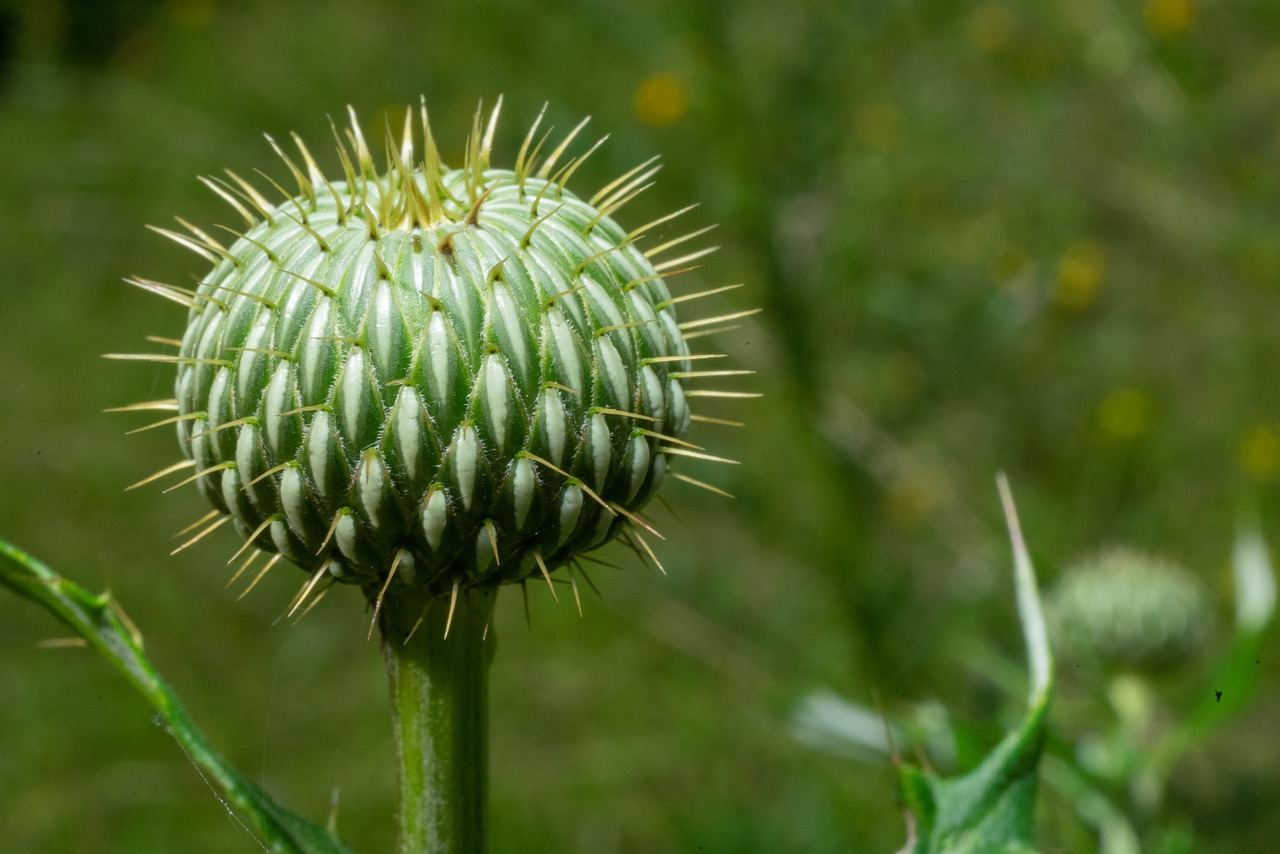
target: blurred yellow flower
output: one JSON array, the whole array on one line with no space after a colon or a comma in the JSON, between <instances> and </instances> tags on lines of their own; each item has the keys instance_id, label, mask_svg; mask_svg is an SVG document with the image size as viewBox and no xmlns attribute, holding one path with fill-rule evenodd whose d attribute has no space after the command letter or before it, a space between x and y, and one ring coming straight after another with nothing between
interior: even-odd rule
<instances>
[{"instance_id":1,"label":"blurred yellow flower","mask_svg":"<svg viewBox=\"0 0 1280 854\"><path fill-rule=\"evenodd\" d=\"M1105 396L1098 406L1097 415L1098 423L1104 433L1115 438L1130 439L1140 436L1150 429L1153 418L1154 405L1150 395L1139 389L1128 387L1113 390Z\"/></svg>"},{"instance_id":2,"label":"blurred yellow flower","mask_svg":"<svg viewBox=\"0 0 1280 854\"><path fill-rule=\"evenodd\" d=\"M894 104L883 102L874 102L862 106L857 112L855 125L858 136L868 147L878 150L885 150L893 147L899 142L903 134L903 118L900 110Z\"/></svg>"},{"instance_id":3,"label":"blurred yellow flower","mask_svg":"<svg viewBox=\"0 0 1280 854\"><path fill-rule=\"evenodd\" d=\"M1188 30L1194 19L1196 10L1192 0L1147 0L1143 14L1148 29L1155 35L1162 38L1174 38L1182 35Z\"/></svg>"},{"instance_id":4,"label":"blurred yellow flower","mask_svg":"<svg viewBox=\"0 0 1280 854\"><path fill-rule=\"evenodd\" d=\"M1236 449L1236 460L1241 470L1257 481L1271 481L1280 476L1280 432L1274 424L1257 424L1248 429L1240 439Z\"/></svg>"},{"instance_id":5,"label":"blurred yellow flower","mask_svg":"<svg viewBox=\"0 0 1280 854\"><path fill-rule=\"evenodd\" d=\"M967 29L970 40L983 51L995 53L1007 46L1012 39L1017 23L1016 15L1008 6L998 3L984 3L972 9L967 20Z\"/></svg>"},{"instance_id":6,"label":"blurred yellow flower","mask_svg":"<svg viewBox=\"0 0 1280 854\"><path fill-rule=\"evenodd\" d=\"M1106 258L1103 249L1096 243L1090 240L1079 240L1069 245L1061 257L1052 300L1058 308L1075 314L1088 308L1094 303L1105 272Z\"/></svg>"},{"instance_id":7,"label":"blurred yellow flower","mask_svg":"<svg viewBox=\"0 0 1280 854\"><path fill-rule=\"evenodd\" d=\"M634 99L634 112L639 120L653 127L667 127L679 121L688 111L689 103L689 94L686 86L681 78L671 73L658 73L645 78L637 88Z\"/></svg>"}]
</instances>

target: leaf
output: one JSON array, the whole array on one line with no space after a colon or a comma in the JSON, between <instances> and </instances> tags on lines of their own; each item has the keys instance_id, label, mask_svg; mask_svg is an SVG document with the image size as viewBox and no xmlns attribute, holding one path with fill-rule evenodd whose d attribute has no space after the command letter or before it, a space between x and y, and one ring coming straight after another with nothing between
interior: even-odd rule
<instances>
[{"instance_id":1,"label":"leaf","mask_svg":"<svg viewBox=\"0 0 1280 854\"><path fill-rule=\"evenodd\" d=\"M1038 768L1046 737L1048 709L1052 691L1052 656L1032 565L1024 542L1006 479L1000 474L998 481L1013 549L1018 607L1028 651L1031 686L1028 712L1019 728L1005 737L977 768L962 776L945 779L907 763L899 766L901 791L908 813L909 840L902 854L1020 854L1033 851L1035 802L1038 785Z\"/></svg>"},{"instance_id":2,"label":"leaf","mask_svg":"<svg viewBox=\"0 0 1280 854\"><path fill-rule=\"evenodd\" d=\"M104 656L156 709L170 732L209 785L226 798L221 802L248 834L253 832L231 810L238 810L257 831L264 849L285 854L350 854L349 849L328 832L279 806L266 793L233 767L210 747L201 731L193 724L174 692L161 678L143 652L143 639L132 622L107 591L97 595L62 577L35 558L0 539L0 584L48 609Z\"/></svg>"}]
</instances>

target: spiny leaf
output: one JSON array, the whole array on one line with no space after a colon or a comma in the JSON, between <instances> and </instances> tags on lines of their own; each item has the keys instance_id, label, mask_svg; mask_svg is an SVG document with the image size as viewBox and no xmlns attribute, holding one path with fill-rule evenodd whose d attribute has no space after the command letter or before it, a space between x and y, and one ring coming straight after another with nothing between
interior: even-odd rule
<instances>
[{"instance_id":1,"label":"spiny leaf","mask_svg":"<svg viewBox=\"0 0 1280 854\"><path fill-rule=\"evenodd\" d=\"M178 699L144 654L142 636L108 591L97 595L57 574L39 560L0 539L0 584L48 609L99 652L157 709L168 730L210 785L221 792L229 812L233 807L248 820L265 850L285 854L350 854L349 849L328 832L276 804L270 797L211 748Z\"/></svg>"},{"instance_id":2,"label":"spiny leaf","mask_svg":"<svg viewBox=\"0 0 1280 854\"><path fill-rule=\"evenodd\" d=\"M1018 606L1027 646L1032 679L1028 712L1019 728L1005 737L977 768L962 776L945 779L911 765L899 766L901 793L908 812L909 839L902 854L1019 854L1033 851L1035 802L1038 785L1038 768L1045 741L1049 702L1052 692L1052 659L1035 579L1006 479L1000 474L998 481L1013 549Z\"/></svg>"}]
</instances>

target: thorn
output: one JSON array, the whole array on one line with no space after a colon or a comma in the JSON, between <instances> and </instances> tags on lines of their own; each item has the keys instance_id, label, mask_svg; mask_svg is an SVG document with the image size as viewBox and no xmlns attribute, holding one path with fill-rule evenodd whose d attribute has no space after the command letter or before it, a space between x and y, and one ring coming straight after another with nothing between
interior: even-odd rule
<instances>
[{"instance_id":1,"label":"thorn","mask_svg":"<svg viewBox=\"0 0 1280 854\"><path fill-rule=\"evenodd\" d=\"M690 414L690 421L707 423L733 427L742 427L746 425L742 422L713 417L694 414Z\"/></svg>"},{"instance_id":2,"label":"thorn","mask_svg":"<svg viewBox=\"0 0 1280 854\"><path fill-rule=\"evenodd\" d=\"M600 338L612 332L643 326L657 321L655 320L639 320L602 327L594 332L594 338Z\"/></svg>"},{"instance_id":3,"label":"thorn","mask_svg":"<svg viewBox=\"0 0 1280 854\"><path fill-rule=\"evenodd\" d=\"M503 96L499 95L492 111L481 142L481 169L488 169L496 127L503 103Z\"/></svg>"},{"instance_id":4,"label":"thorn","mask_svg":"<svg viewBox=\"0 0 1280 854\"><path fill-rule=\"evenodd\" d=\"M336 582L330 579L315 597L311 601L294 622L295 626L312 611L334 586Z\"/></svg>"},{"instance_id":5,"label":"thorn","mask_svg":"<svg viewBox=\"0 0 1280 854\"><path fill-rule=\"evenodd\" d=\"M320 410L332 411L332 407L328 404L317 404L297 408L281 412L278 416L285 417Z\"/></svg>"},{"instance_id":6,"label":"thorn","mask_svg":"<svg viewBox=\"0 0 1280 854\"><path fill-rule=\"evenodd\" d=\"M544 384L544 388L552 388L569 393L575 396L580 396L580 392L570 387L554 381L549 381Z\"/></svg>"},{"instance_id":7,"label":"thorn","mask_svg":"<svg viewBox=\"0 0 1280 854\"><path fill-rule=\"evenodd\" d=\"M202 256L211 264L219 264L219 257L211 250L207 249L195 241L171 230L147 224L147 228Z\"/></svg>"},{"instance_id":8,"label":"thorn","mask_svg":"<svg viewBox=\"0 0 1280 854\"><path fill-rule=\"evenodd\" d=\"M656 256L689 240L691 240L706 234L718 228L718 224L713 224L688 233L663 243L644 252L645 257L651 259Z\"/></svg>"},{"instance_id":9,"label":"thorn","mask_svg":"<svg viewBox=\"0 0 1280 854\"><path fill-rule=\"evenodd\" d=\"M549 156L546 162L541 165L536 175L539 179L546 179L549 175L555 164L559 158L577 135L586 125L590 120L591 116L587 116L572 130Z\"/></svg>"},{"instance_id":10,"label":"thorn","mask_svg":"<svg viewBox=\"0 0 1280 854\"><path fill-rule=\"evenodd\" d=\"M569 474L548 461L526 450L521 451L519 455L533 460L549 468L565 477L571 485L577 486L612 515L617 515L613 509L592 489L579 479Z\"/></svg>"},{"instance_id":11,"label":"thorn","mask_svg":"<svg viewBox=\"0 0 1280 854\"><path fill-rule=\"evenodd\" d=\"M227 248L204 231L180 216L175 216L175 220L206 246L226 258L231 258L227 253Z\"/></svg>"},{"instance_id":12,"label":"thorn","mask_svg":"<svg viewBox=\"0 0 1280 854\"><path fill-rule=\"evenodd\" d=\"M454 251L454 237L457 231L448 231L437 245L437 254L452 255Z\"/></svg>"},{"instance_id":13,"label":"thorn","mask_svg":"<svg viewBox=\"0 0 1280 854\"><path fill-rule=\"evenodd\" d=\"M353 107L348 104L347 109L350 121L348 135L357 159L363 177L370 179L376 179L376 172L369 149L361 129L357 116Z\"/></svg>"},{"instance_id":14,"label":"thorn","mask_svg":"<svg viewBox=\"0 0 1280 854\"><path fill-rule=\"evenodd\" d=\"M649 558L664 576L667 574L665 569L650 546L640 533L639 531L633 528L631 532L634 534L636 540L647 554Z\"/></svg>"},{"instance_id":15,"label":"thorn","mask_svg":"<svg viewBox=\"0 0 1280 854\"><path fill-rule=\"evenodd\" d=\"M593 262L613 252L628 246L629 242L624 241L600 251L585 259L576 266L574 273L574 278L580 275ZM588 230L591 228L589 224Z\"/></svg>"},{"instance_id":16,"label":"thorn","mask_svg":"<svg viewBox=\"0 0 1280 854\"><path fill-rule=\"evenodd\" d=\"M488 534L495 559L495 563L500 567L501 561L497 540L497 536L495 526L492 520L485 520L483 524Z\"/></svg>"},{"instance_id":17,"label":"thorn","mask_svg":"<svg viewBox=\"0 0 1280 854\"><path fill-rule=\"evenodd\" d=\"M300 195L306 198L314 210L316 203L316 198L313 184L295 163L269 134L263 133L266 139L275 152L285 164L293 175L298 185Z\"/></svg>"},{"instance_id":18,"label":"thorn","mask_svg":"<svg viewBox=\"0 0 1280 854\"><path fill-rule=\"evenodd\" d=\"M184 421L199 419L206 417L206 413L199 412L180 415L158 421L126 432L126 436L149 430L159 427Z\"/></svg>"},{"instance_id":19,"label":"thorn","mask_svg":"<svg viewBox=\"0 0 1280 854\"><path fill-rule=\"evenodd\" d=\"M182 343L181 340L149 335L144 338L149 342L176 347L181 347Z\"/></svg>"},{"instance_id":20,"label":"thorn","mask_svg":"<svg viewBox=\"0 0 1280 854\"><path fill-rule=\"evenodd\" d=\"M165 400L147 401L123 406L104 409L103 413L133 412L131 411L177 411L179 407L176 399L163 399Z\"/></svg>"},{"instance_id":21,"label":"thorn","mask_svg":"<svg viewBox=\"0 0 1280 854\"><path fill-rule=\"evenodd\" d=\"M245 240L263 251L273 263L279 263L280 259L276 253L264 244L245 234L223 225L215 225L215 227L223 230L233 235L238 239Z\"/></svg>"},{"instance_id":22,"label":"thorn","mask_svg":"<svg viewBox=\"0 0 1280 854\"><path fill-rule=\"evenodd\" d=\"M763 397L762 393L707 390L694 390L685 391L686 398L713 398L736 399L755 399Z\"/></svg>"},{"instance_id":23,"label":"thorn","mask_svg":"<svg viewBox=\"0 0 1280 854\"><path fill-rule=\"evenodd\" d=\"M279 554L275 554L263 567L254 578L246 589L238 596L236 601L242 600L252 590L267 573L283 556Z\"/></svg>"},{"instance_id":24,"label":"thorn","mask_svg":"<svg viewBox=\"0 0 1280 854\"><path fill-rule=\"evenodd\" d=\"M683 379L692 379L714 377L722 377L754 375L756 372L752 370L715 370L711 371L697 371L671 372L667 375L672 378Z\"/></svg>"},{"instance_id":25,"label":"thorn","mask_svg":"<svg viewBox=\"0 0 1280 854\"><path fill-rule=\"evenodd\" d=\"M274 225L275 221L270 212L276 208L262 196L253 185L228 168L225 173L235 182L239 189L242 198L253 206L269 224Z\"/></svg>"},{"instance_id":26,"label":"thorn","mask_svg":"<svg viewBox=\"0 0 1280 854\"><path fill-rule=\"evenodd\" d=\"M571 177L586 160L609 138L609 133L597 140L585 153L576 157L567 164L551 180L557 187L557 195L562 194L564 188Z\"/></svg>"},{"instance_id":27,"label":"thorn","mask_svg":"<svg viewBox=\"0 0 1280 854\"><path fill-rule=\"evenodd\" d=\"M649 222L635 229L626 236L630 239L636 239L658 226L675 219L692 210L699 207L699 203L695 203L663 216Z\"/></svg>"},{"instance_id":28,"label":"thorn","mask_svg":"<svg viewBox=\"0 0 1280 854\"><path fill-rule=\"evenodd\" d=\"M262 480L270 476L280 472L292 465L292 462L285 462L271 468L244 484L242 490L246 491L251 487L255 485Z\"/></svg>"},{"instance_id":29,"label":"thorn","mask_svg":"<svg viewBox=\"0 0 1280 854\"><path fill-rule=\"evenodd\" d=\"M215 183L218 179L211 177L201 176L197 179L235 209L245 222L248 229L256 225L258 221L253 215L230 191Z\"/></svg>"},{"instance_id":30,"label":"thorn","mask_svg":"<svg viewBox=\"0 0 1280 854\"><path fill-rule=\"evenodd\" d=\"M665 271L634 280L626 284L622 290L629 291L640 285L650 281L672 278L681 274L691 272L700 268L700 265L692 265L681 269Z\"/></svg>"},{"instance_id":31,"label":"thorn","mask_svg":"<svg viewBox=\"0 0 1280 854\"><path fill-rule=\"evenodd\" d=\"M336 527L341 518L346 515L339 510L335 514L327 532L316 552L317 555L321 554L325 549L336 531Z\"/></svg>"},{"instance_id":32,"label":"thorn","mask_svg":"<svg viewBox=\"0 0 1280 854\"><path fill-rule=\"evenodd\" d=\"M194 544L231 519L231 516L227 515L219 518L207 527L185 542L173 550L170 554L175 555Z\"/></svg>"},{"instance_id":33,"label":"thorn","mask_svg":"<svg viewBox=\"0 0 1280 854\"><path fill-rule=\"evenodd\" d=\"M449 610L446 620L446 625L444 630L443 639L447 639L451 626L454 615L458 597L460 581L455 580L452 587Z\"/></svg>"},{"instance_id":34,"label":"thorn","mask_svg":"<svg viewBox=\"0 0 1280 854\"><path fill-rule=\"evenodd\" d=\"M194 467L196 464L194 460L185 460L167 467L127 487L124 491L130 491L173 473L186 468Z\"/></svg>"},{"instance_id":35,"label":"thorn","mask_svg":"<svg viewBox=\"0 0 1280 854\"><path fill-rule=\"evenodd\" d=\"M592 207L599 207L599 203L610 195L614 190L627 182L640 172L646 169L660 159L660 155L655 155L615 179L595 193L587 203ZM668 215L645 226L640 230L647 230L650 226L659 224L697 206L696 204L672 214Z\"/></svg>"},{"instance_id":36,"label":"thorn","mask_svg":"<svg viewBox=\"0 0 1280 854\"><path fill-rule=\"evenodd\" d=\"M671 442L676 444L693 450L704 451L704 448L691 442L648 429L640 428L634 428L633 435L636 433L664 441Z\"/></svg>"},{"instance_id":37,"label":"thorn","mask_svg":"<svg viewBox=\"0 0 1280 854\"><path fill-rule=\"evenodd\" d=\"M187 289L139 278L124 278L124 282L194 310L196 293Z\"/></svg>"},{"instance_id":38,"label":"thorn","mask_svg":"<svg viewBox=\"0 0 1280 854\"><path fill-rule=\"evenodd\" d=\"M720 247L718 245L710 247L673 259L659 263L654 265L654 269L660 273L664 273L671 268L678 267L687 264L692 261L700 259L718 251Z\"/></svg>"},{"instance_id":39,"label":"thorn","mask_svg":"<svg viewBox=\"0 0 1280 854\"><path fill-rule=\"evenodd\" d=\"M257 422L255 417L250 416L244 418L238 419L221 424L213 428L194 434L189 437L189 441L193 441L196 439L222 431L222 430Z\"/></svg>"},{"instance_id":40,"label":"thorn","mask_svg":"<svg viewBox=\"0 0 1280 854\"><path fill-rule=\"evenodd\" d=\"M399 549L396 553L385 581L377 597L372 618L367 636L367 640L371 638L374 629L377 623L383 603L385 595L392 581L405 553L403 549Z\"/></svg>"},{"instance_id":41,"label":"thorn","mask_svg":"<svg viewBox=\"0 0 1280 854\"><path fill-rule=\"evenodd\" d=\"M517 154L514 170L521 199L523 202L524 185L530 163L527 157L532 141L550 103L545 103L526 134Z\"/></svg>"},{"instance_id":42,"label":"thorn","mask_svg":"<svg viewBox=\"0 0 1280 854\"><path fill-rule=\"evenodd\" d=\"M250 535L237 551L232 556L227 562L228 565L232 563L245 551L250 548L260 535L273 523L282 519L283 517L277 513L266 518Z\"/></svg>"},{"instance_id":43,"label":"thorn","mask_svg":"<svg viewBox=\"0 0 1280 854\"><path fill-rule=\"evenodd\" d=\"M588 222L583 231L584 235L590 234L593 229L602 219L613 214L653 185L653 182L642 186L632 192L628 195L613 202L609 205L600 209L594 217ZM660 269L655 266L655 270Z\"/></svg>"},{"instance_id":44,"label":"thorn","mask_svg":"<svg viewBox=\"0 0 1280 854\"><path fill-rule=\"evenodd\" d=\"M714 327L694 332L685 333L683 337L686 343L698 338L710 336L736 330L741 328L742 324L730 324L722 326Z\"/></svg>"},{"instance_id":45,"label":"thorn","mask_svg":"<svg viewBox=\"0 0 1280 854\"><path fill-rule=\"evenodd\" d=\"M261 556L267 552L256 549L254 551L226 584L224 589L230 588L247 569L254 562Z\"/></svg>"},{"instance_id":46,"label":"thorn","mask_svg":"<svg viewBox=\"0 0 1280 854\"><path fill-rule=\"evenodd\" d=\"M558 599L550 573L543 558L540 550L534 550L533 553L535 560L541 572L547 583L554 601L558 603Z\"/></svg>"},{"instance_id":47,"label":"thorn","mask_svg":"<svg viewBox=\"0 0 1280 854\"><path fill-rule=\"evenodd\" d=\"M114 360L147 361L162 363L187 364L212 364L227 367L234 367L234 363L226 360L176 356L161 354L104 354L101 358Z\"/></svg>"},{"instance_id":48,"label":"thorn","mask_svg":"<svg viewBox=\"0 0 1280 854\"><path fill-rule=\"evenodd\" d=\"M763 310L759 308L757 308L713 317L703 318L679 324L679 330L683 331L711 325L740 319L758 314Z\"/></svg>"},{"instance_id":49,"label":"thorn","mask_svg":"<svg viewBox=\"0 0 1280 854\"><path fill-rule=\"evenodd\" d=\"M236 463L229 461L214 465L196 473L179 482L163 490L164 494L174 491L207 475L216 472L228 469L235 468Z\"/></svg>"},{"instance_id":50,"label":"thorn","mask_svg":"<svg viewBox=\"0 0 1280 854\"><path fill-rule=\"evenodd\" d=\"M496 180L494 183L486 187L483 192L475 200L464 220L464 225L471 226L478 224L478 216L482 205L491 193L501 182Z\"/></svg>"},{"instance_id":51,"label":"thorn","mask_svg":"<svg viewBox=\"0 0 1280 854\"><path fill-rule=\"evenodd\" d=\"M211 286L217 290L232 294L236 296L244 297L273 311L278 309L278 305L268 300L263 296L249 292L234 289L221 284Z\"/></svg>"},{"instance_id":52,"label":"thorn","mask_svg":"<svg viewBox=\"0 0 1280 854\"><path fill-rule=\"evenodd\" d=\"M296 132L291 132L290 136L302 157L307 168L309 181L314 187L322 183L328 186L328 180L320 169L300 136Z\"/></svg>"},{"instance_id":53,"label":"thorn","mask_svg":"<svg viewBox=\"0 0 1280 854\"><path fill-rule=\"evenodd\" d=\"M745 285L740 283L715 288L673 298L657 304L653 307L657 310L661 310L672 305L721 293L741 288Z\"/></svg>"},{"instance_id":54,"label":"thorn","mask_svg":"<svg viewBox=\"0 0 1280 854\"><path fill-rule=\"evenodd\" d=\"M573 571L573 562L570 562L566 567L580 618L583 618L583 612L580 595L576 580L576 577Z\"/></svg>"},{"instance_id":55,"label":"thorn","mask_svg":"<svg viewBox=\"0 0 1280 854\"><path fill-rule=\"evenodd\" d=\"M638 175L626 184L620 187L609 196L602 199L599 208L615 208L618 204L618 200L626 196L658 174L663 167L659 165L651 168Z\"/></svg>"},{"instance_id":56,"label":"thorn","mask_svg":"<svg viewBox=\"0 0 1280 854\"><path fill-rule=\"evenodd\" d=\"M604 602L605 598L602 593L592 580L581 562L575 559L572 563L581 574L584 580L601 601Z\"/></svg>"},{"instance_id":57,"label":"thorn","mask_svg":"<svg viewBox=\"0 0 1280 854\"><path fill-rule=\"evenodd\" d=\"M563 202L547 214L535 219L532 223L519 242L519 248L523 250L527 248L537 228L561 210L564 207Z\"/></svg>"},{"instance_id":58,"label":"thorn","mask_svg":"<svg viewBox=\"0 0 1280 854\"><path fill-rule=\"evenodd\" d=\"M311 227L305 216L300 219L293 216L286 211L282 211L285 216L289 218L306 231L314 239L321 250L327 253L331 251L330 245L324 240L322 236Z\"/></svg>"},{"instance_id":59,"label":"thorn","mask_svg":"<svg viewBox=\"0 0 1280 854\"><path fill-rule=\"evenodd\" d=\"M617 503L612 505L617 512L633 524L641 526L660 539L665 540L664 536L649 524Z\"/></svg>"},{"instance_id":60,"label":"thorn","mask_svg":"<svg viewBox=\"0 0 1280 854\"><path fill-rule=\"evenodd\" d=\"M214 509L194 522L173 535L172 539L176 539L193 530L203 524L209 521L219 514L221 511Z\"/></svg>"},{"instance_id":61,"label":"thorn","mask_svg":"<svg viewBox=\"0 0 1280 854\"><path fill-rule=\"evenodd\" d=\"M588 414L593 414L597 413L613 415L652 422L656 423L661 419L638 413L626 411L603 407L593 407Z\"/></svg>"},{"instance_id":62,"label":"thorn","mask_svg":"<svg viewBox=\"0 0 1280 854\"><path fill-rule=\"evenodd\" d=\"M640 361L641 365L682 361L689 361L719 358L724 358L726 354L691 354L687 355L675 355L645 358Z\"/></svg>"},{"instance_id":63,"label":"thorn","mask_svg":"<svg viewBox=\"0 0 1280 854\"><path fill-rule=\"evenodd\" d=\"M490 604L482 633L482 642L486 640L491 624L494 615L496 611L496 606L497 596L490 597Z\"/></svg>"},{"instance_id":64,"label":"thorn","mask_svg":"<svg viewBox=\"0 0 1280 854\"><path fill-rule=\"evenodd\" d=\"M502 281L502 272L505 264L509 257L507 255L495 263L486 276L486 285L491 285L496 281Z\"/></svg>"},{"instance_id":65,"label":"thorn","mask_svg":"<svg viewBox=\"0 0 1280 854\"><path fill-rule=\"evenodd\" d=\"M705 460L707 461L738 465L740 461L730 459L677 447L671 447L661 446L658 450L664 453Z\"/></svg>"},{"instance_id":66,"label":"thorn","mask_svg":"<svg viewBox=\"0 0 1280 854\"><path fill-rule=\"evenodd\" d=\"M286 614L284 615L286 619L291 618L320 580L327 573L327 564L321 566L313 575L309 581L305 583L292 602Z\"/></svg>"},{"instance_id":67,"label":"thorn","mask_svg":"<svg viewBox=\"0 0 1280 854\"><path fill-rule=\"evenodd\" d=\"M282 267L276 268L280 272L298 279L318 289L326 296L331 298L337 296L337 292L323 284L300 274Z\"/></svg>"},{"instance_id":68,"label":"thorn","mask_svg":"<svg viewBox=\"0 0 1280 854\"><path fill-rule=\"evenodd\" d=\"M550 309L556 301L561 298L584 289L585 285L579 285L559 292L547 298L544 302L545 308Z\"/></svg>"},{"instance_id":69,"label":"thorn","mask_svg":"<svg viewBox=\"0 0 1280 854\"><path fill-rule=\"evenodd\" d=\"M693 478L676 471L668 470L667 474L679 480L704 489L731 499L736 497L724 490L702 481Z\"/></svg>"},{"instance_id":70,"label":"thorn","mask_svg":"<svg viewBox=\"0 0 1280 854\"><path fill-rule=\"evenodd\" d=\"M403 645L407 646L409 642L416 633L419 628L425 620L430 608L430 602L428 602L418 619L415 622L406 636Z\"/></svg>"}]
</instances>

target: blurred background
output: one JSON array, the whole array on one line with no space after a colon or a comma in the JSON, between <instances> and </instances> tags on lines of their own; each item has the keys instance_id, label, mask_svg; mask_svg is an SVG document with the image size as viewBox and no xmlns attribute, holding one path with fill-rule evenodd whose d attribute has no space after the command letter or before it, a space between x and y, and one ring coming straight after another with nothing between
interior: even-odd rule
<instances>
[{"instance_id":1,"label":"blurred background","mask_svg":"<svg viewBox=\"0 0 1280 854\"><path fill-rule=\"evenodd\" d=\"M715 254L687 285L747 284L708 310L766 309L714 345L760 375L735 386L766 397L711 413L745 421L743 429L701 425L698 441L744 465L685 469L737 495L730 501L672 482L656 512L666 579L612 547L584 613L531 587L531 631L516 591L499 602L492 724L494 851L892 851L904 840L890 761L818 750L796 739L792 718L805 697L824 690L898 718L945 707L959 748L929 757L945 773L965 769L1021 714L1023 656L993 475L1008 471L1044 585L1076 558L1119 544L1157 553L1190 568L1229 625L1231 543L1238 513L1257 511L1265 536L1280 542L1280 5L1196 0L993 2L566 2L553 4L202 0L0 0L0 534L93 589L110 588L145 633L149 652L219 747L295 810L323 818L337 792L338 830L360 851L390 850L394 836L394 770L383 672L356 591L338 590L296 627L276 620L304 577L280 567L240 603L225 587L234 538L223 531L172 559L173 533L206 512L194 491L120 490L178 457L166 429L124 437L147 419L101 410L170 393L170 369L102 362L98 354L146 349L145 335L178 336L183 310L120 283L128 275L187 283L203 262L143 228L182 216L207 228L235 215L194 179L223 169L288 175L260 135L298 132L319 155L348 102L373 134L425 93L446 159L457 162L477 99L506 95L496 163L508 163L541 105L562 132L590 113L589 134L613 136L573 179L587 193L655 153L666 163L658 184L618 216L633 226L698 200L689 228L719 222ZM67 631L9 594L0 597L0 828L9 851L255 851L138 697L91 652L39 646ZM1232 726L1191 752L1176 768L1157 824L1202 852L1268 851L1280 830L1280 688L1268 644L1258 662L1261 693ZM1092 833L1050 788L1042 802L1042 851L1093 851ZM1065 666L1054 751L1069 758L1098 687ZM1194 663L1157 681L1171 715L1207 689L1207 665Z\"/></svg>"}]
</instances>

